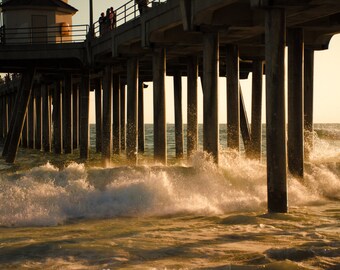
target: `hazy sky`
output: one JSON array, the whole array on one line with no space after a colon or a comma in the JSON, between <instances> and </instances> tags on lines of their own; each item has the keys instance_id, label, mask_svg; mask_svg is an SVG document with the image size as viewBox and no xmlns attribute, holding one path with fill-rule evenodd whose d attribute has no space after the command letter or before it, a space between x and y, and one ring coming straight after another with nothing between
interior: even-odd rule
<instances>
[{"instance_id":1,"label":"hazy sky","mask_svg":"<svg viewBox=\"0 0 340 270\"><path fill-rule=\"evenodd\" d=\"M322 122L327 123L340 123L340 34L332 38L329 50L315 53L315 75L314 84L315 88L314 99L314 122L318 123ZM89 20L89 1L85 0L68 0L69 3L80 11L74 16L73 24L88 24ZM93 0L94 10L94 21L97 21L101 12L112 6L116 9L130 1L124 0ZM219 123L226 123L226 80L221 77L219 91ZM168 77L166 81L167 103L167 122L172 124L174 120L173 99L173 89L172 78ZM241 83L246 104L249 119L250 119L251 87L251 74L248 80L242 80ZM183 77L183 119L186 124L186 79ZM153 121L153 115L152 106L145 106L145 122L149 123ZM152 104L152 84L149 83L149 87L145 91L145 104ZM203 114L202 93L201 88L199 88L199 122L203 121L202 112ZM94 123L94 103L92 97L91 102L91 113L90 122Z\"/></svg>"}]
</instances>

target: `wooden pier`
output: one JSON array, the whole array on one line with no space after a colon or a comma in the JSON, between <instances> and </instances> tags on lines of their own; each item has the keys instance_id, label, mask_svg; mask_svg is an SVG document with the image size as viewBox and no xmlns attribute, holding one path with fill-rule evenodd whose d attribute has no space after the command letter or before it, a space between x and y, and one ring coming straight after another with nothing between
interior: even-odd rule
<instances>
[{"instance_id":1,"label":"wooden pier","mask_svg":"<svg viewBox=\"0 0 340 270\"><path fill-rule=\"evenodd\" d=\"M0 47L0 72L20 73L11 85L6 84L0 87L0 138L4 143L3 156L8 163L14 163L19 145L57 154L67 154L79 147L81 158L85 160L89 157L89 92L96 91L96 102L97 152L101 152L104 163L111 160L112 155L120 155L124 149L129 163L135 163L144 150L144 131L143 100L144 82L153 82L154 138L154 157L157 162L167 164L166 114L165 76L174 77L176 157L183 158L182 88L181 77L186 75L188 92L187 117L188 121L187 152L189 156L197 149L197 87L199 76L203 87L203 147L218 164L219 158L218 104L218 77L227 77L227 143L229 148L239 150L242 139L248 157L261 159L261 141L262 75L266 74L266 109L268 208L269 212L287 212L287 167L294 176L303 178L305 153L304 144L312 145L311 138L303 133L313 130L313 80L314 50L327 50L331 37L340 32L340 1L336 0L208 0L176 0L152 1L146 13L141 16L133 0L117 10L117 27L99 36L98 22L93 24L84 40L77 42L36 44L29 42L19 44L3 38ZM249 73L253 73L252 111L251 128L248 121L239 80L247 77ZM288 83L288 139L286 135L285 87ZM285 80L285 49L288 45L288 81ZM6 37L5 27L2 35Z\"/></svg>"}]
</instances>

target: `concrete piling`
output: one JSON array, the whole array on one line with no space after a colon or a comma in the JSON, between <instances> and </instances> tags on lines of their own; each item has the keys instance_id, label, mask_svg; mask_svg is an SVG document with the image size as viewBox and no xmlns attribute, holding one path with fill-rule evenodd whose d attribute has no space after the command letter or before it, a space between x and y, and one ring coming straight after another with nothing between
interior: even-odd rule
<instances>
[{"instance_id":1,"label":"concrete piling","mask_svg":"<svg viewBox=\"0 0 340 270\"><path fill-rule=\"evenodd\" d=\"M203 47L204 47L203 56L203 105L204 109L203 116L203 150L211 154L217 164L218 163L219 157L219 137L218 114L218 88L219 66L219 36L217 32L205 32L203 38L204 42Z\"/></svg>"},{"instance_id":2,"label":"concrete piling","mask_svg":"<svg viewBox=\"0 0 340 270\"><path fill-rule=\"evenodd\" d=\"M138 59L134 57L130 57L127 62L127 115L126 138L126 154L129 161L133 163L137 163L138 132L137 129L137 123L138 101L138 76L139 70Z\"/></svg>"},{"instance_id":3,"label":"concrete piling","mask_svg":"<svg viewBox=\"0 0 340 270\"><path fill-rule=\"evenodd\" d=\"M304 147L305 155L305 159L309 159L310 154L313 149L314 130L313 125L313 106L314 84L314 49L305 48L304 53L304 128L305 132L304 136L305 140L305 149Z\"/></svg>"},{"instance_id":4,"label":"concrete piling","mask_svg":"<svg viewBox=\"0 0 340 270\"><path fill-rule=\"evenodd\" d=\"M102 131L102 143L101 147L102 157L104 164L110 161L111 157L112 145L112 93L113 89L112 84L112 68L110 65L106 65L104 70L103 83L103 109L102 116L103 114Z\"/></svg>"},{"instance_id":5,"label":"concrete piling","mask_svg":"<svg viewBox=\"0 0 340 270\"><path fill-rule=\"evenodd\" d=\"M174 77L174 101L175 123L175 138L176 154L176 158L183 158L184 150L183 128L182 106L182 84L181 77L182 79L180 72L177 72Z\"/></svg>"},{"instance_id":6,"label":"concrete piling","mask_svg":"<svg viewBox=\"0 0 340 270\"><path fill-rule=\"evenodd\" d=\"M80 132L79 133L80 159L81 159L85 160L89 158L89 104L90 82L90 77L89 70L84 70L82 73L81 79L80 100L80 106L79 110L80 110L79 124L80 124L79 128Z\"/></svg>"},{"instance_id":7,"label":"concrete piling","mask_svg":"<svg viewBox=\"0 0 340 270\"><path fill-rule=\"evenodd\" d=\"M95 105L96 125L96 152L98 153L102 151L102 140L103 120L103 111L102 88L102 84L100 79L99 78L95 80ZM106 76L107 76L106 72L106 68L105 68L103 83L104 84L108 83L110 84L112 79L108 79L111 80L108 82L104 82L104 80L107 80ZM104 88L110 86L106 85L105 84Z\"/></svg>"},{"instance_id":8,"label":"concrete piling","mask_svg":"<svg viewBox=\"0 0 340 270\"><path fill-rule=\"evenodd\" d=\"M65 74L64 86L63 97L63 142L64 154L68 154L73 152L73 119L72 112L73 114L72 105L72 75L70 74Z\"/></svg>"},{"instance_id":9,"label":"concrete piling","mask_svg":"<svg viewBox=\"0 0 340 270\"><path fill-rule=\"evenodd\" d=\"M138 153L144 153L145 147L145 138L144 115L144 82L140 80L139 79L138 96Z\"/></svg>"},{"instance_id":10,"label":"concrete piling","mask_svg":"<svg viewBox=\"0 0 340 270\"><path fill-rule=\"evenodd\" d=\"M35 93L36 111L36 121L35 140L35 149L39 150L40 152L42 145L42 96L41 94L42 90L42 86L43 85L39 84L36 89Z\"/></svg>"},{"instance_id":11,"label":"concrete piling","mask_svg":"<svg viewBox=\"0 0 340 270\"><path fill-rule=\"evenodd\" d=\"M226 62L227 84L227 144L228 148L233 149L239 151L240 143L240 104L239 81L239 53L238 46L230 44L226 48Z\"/></svg>"},{"instance_id":12,"label":"concrete piling","mask_svg":"<svg viewBox=\"0 0 340 270\"><path fill-rule=\"evenodd\" d=\"M288 166L289 170L294 176L303 178L304 173L304 100L303 96L304 90L303 80L304 78L304 44L303 29L291 29L288 33L288 46L289 50L288 59Z\"/></svg>"},{"instance_id":13,"label":"concrete piling","mask_svg":"<svg viewBox=\"0 0 340 270\"><path fill-rule=\"evenodd\" d=\"M265 55L266 59L266 104L267 136L267 178L268 200L268 212L287 212L288 208L287 201L286 143L285 120L285 95L284 91L285 85L285 66L284 62L285 56L286 17L284 9L276 8L269 8L265 10L265 29L266 37L265 41L266 49Z\"/></svg>"},{"instance_id":14,"label":"concrete piling","mask_svg":"<svg viewBox=\"0 0 340 270\"><path fill-rule=\"evenodd\" d=\"M51 152L51 98L50 87L48 84L44 84L42 90L42 116L43 121L42 126L43 124L42 133L42 142L43 150L46 152Z\"/></svg>"},{"instance_id":15,"label":"concrete piling","mask_svg":"<svg viewBox=\"0 0 340 270\"><path fill-rule=\"evenodd\" d=\"M53 116L52 114L53 120L53 145L54 153L57 154L61 154L62 152L62 102L61 104L62 96L61 98L62 92L62 82L58 80L55 84L54 92L53 97Z\"/></svg>"},{"instance_id":16,"label":"concrete piling","mask_svg":"<svg viewBox=\"0 0 340 270\"><path fill-rule=\"evenodd\" d=\"M254 60L252 67L252 102L251 125L251 137L250 156L254 158L259 160L261 159L262 125L262 95L263 73L263 61L259 60Z\"/></svg>"},{"instance_id":17,"label":"concrete piling","mask_svg":"<svg viewBox=\"0 0 340 270\"><path fill-rule=\"evenodd\" d=\"M167 142L166 131L167 133L166 124L166 113L165 90L165 84L166 62L166 52L164 48L155 48L153 54L153 92L154 114L154 160L166 164L167 162Z\"/></svg>"},{"instance_id":18,"label":"concrete piling","mask_svg":"<svg viewBox=\"0 0 340 270\"><path fill-rule=\"evenodd\" d=\"M121 138L121 150L125 150L126 148L126 103L126 95L125 84L122 84L120 90L120 119L121 135L120 140Z\"/></svg>"},{"instance_id":19,"label":"concrete piling","mask_svg":"<svg viewBox=\"0 0 340 270\"><path fill-rule=\"evenodd\" d=\"M121 151L121 123L120 125L121 117L121 111L120 96L121 92L120 85L120 75L118 74L113 74L113 93L112 100L113 98L112 104L113 102L112 109L112 150L114 155L120 155Z\"/></svg>"},{"instance_id":20,"label":"concrete piling","mask_svg":"<svg viewBox=\"0 0 340 270\"><path fill-rule=\"evenodd\" d=\"M35 67L30 67L23 73L20 85L18 100L18 104L14 120L13 129L9 142L8 151L6 158L6 163L14 163L19 145L21 133L23 128L25 115L27 114L27 109L30 98L32 91L33 83L35 72Z\"/></svg>"},{"instance_id":21,"label":"concrete piling","mask_svg":"<svg viewBox=\"0 0 340 270\"><path fill-rule=\"evenodd\" d=\"M80 84L76 83L72 85L73 91L73 133L73 148L76 149L78 148L79 142L79 85Z\"/></svg>"},{"instance_id":22,"label":"concrete piling","mask_svg":"<svg viewBox=\"0 0 340 270\"><path fill-rule=\"evenodd\" d=\"M197 91L198 69L198 61L196 56L188 57L187 68L187 154L189 158L193 152L197 150L198 140L198 128L197 105Z\"/></svg>"},{"instance_id":23,"label":"concrete piling","mask_svg":"<svg viewBox=\"0 0 340 270\"><path fill-rule=\"evenodd\" d=\"M36 86L34 86L32 96L31 94L29 103L28 112L28 148L33 149L35 148L35 135L36 119L36 115L35 108L36 110L35 103L35 94Z\"/></svg>"}]
</instances>

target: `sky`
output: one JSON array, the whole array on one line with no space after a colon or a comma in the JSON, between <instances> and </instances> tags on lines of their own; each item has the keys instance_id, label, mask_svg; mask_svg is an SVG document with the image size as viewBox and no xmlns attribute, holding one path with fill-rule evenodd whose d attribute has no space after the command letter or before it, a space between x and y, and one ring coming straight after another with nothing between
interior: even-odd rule
<instances>
[{"instance_id":1,"label":"sky","mask_svg":"<svg viewBox=\"0 0 340 270\"><path fill-rule=\"evenodd\" d=\"M314 89L314 123L340 123L340 35L335 35L332 39L328 50L315 52ZM68 3L79 10L77 14L73 17L73 24L88 24L89 20L89 0L69 0ZM115 9L131 1L129 0L93 0L94 17L94 21L98 20L100 13L105 11L109 7L113 6ZM166 118L168 123L174 123L173 86L172 77L166 77L166 109L167 113ZM226 78L220 78L219 83L219 123L226 123ZM147 106L147 104L153 104L152 99L152 83L148 83L149 87L145 91L144 97L145 107L145 123L153 123L153 115L152 106ZM251 119L251 73L248 80L240 80L248 114L248 119ZM199 82L198 97L198 117L199 123L203 123L203 110L202 91ZM182 104L183 108L183 120L186 124L186 78L182 77L183 93L183 100ZM94 106L94 94L91 92L91 101L90 122L95 123ZM265 110L263 107L263 121L265 121ZM265 92L263 92L263 105L265 104L264 100Z\"/></svg>"}]
</instances>

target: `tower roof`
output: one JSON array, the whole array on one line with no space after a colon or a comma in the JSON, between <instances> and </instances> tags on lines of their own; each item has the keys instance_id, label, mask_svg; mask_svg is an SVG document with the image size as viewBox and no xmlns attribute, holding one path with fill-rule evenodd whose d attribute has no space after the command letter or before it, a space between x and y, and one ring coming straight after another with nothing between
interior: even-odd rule
<instances>
[{"instance_id":1,"label":"tower roof","mask_svg":"<svg viewBox=\"0 0 340 270\"><path fill-rule=\"evenodd\" d=\"M11 9L21 8L25 7L30 8L34 7L45 8L58 9L63 12L73 14L77 12L78 10L70 5L60 0L9 0L1 5L2 10L5 11Z\"/></svg>"}]
</instances>

